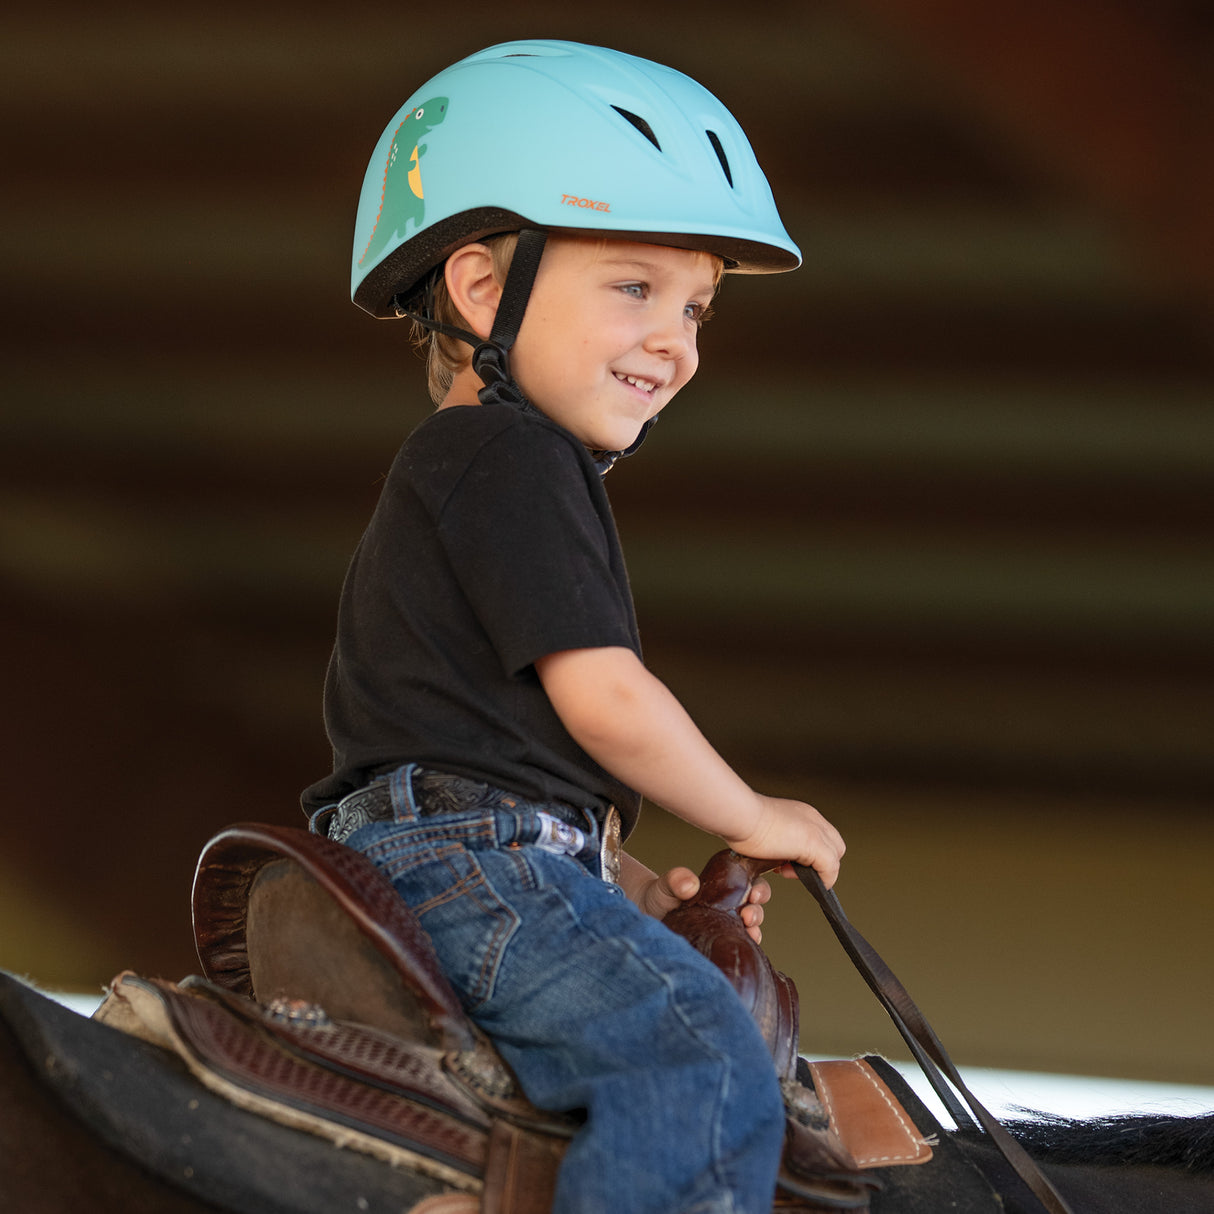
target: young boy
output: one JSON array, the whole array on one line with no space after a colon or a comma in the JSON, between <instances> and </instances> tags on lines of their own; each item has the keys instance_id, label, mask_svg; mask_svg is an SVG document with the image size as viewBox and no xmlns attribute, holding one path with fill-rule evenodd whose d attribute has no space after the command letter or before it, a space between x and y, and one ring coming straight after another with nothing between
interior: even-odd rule
<instances>
[{"instance_id":1,"label":"young boy","mask_svg":"<svg viewBox=\"0 0 1214 1214\"><path fill-rule=\"evenodd\" d=\"M356 229L352 297L375 316L408 316L430 334L430 385L439 407L403 444L346 579L324 702L335 771L303 795L315 827L369 855L418 914L468 1012L493 1038L535 1105L587 1111L562 1165L554 1208L564 1214L756 1214L770 1210L783 1138L783 1106L772 1064L757 1030L721 973L658 920L698 887L687 868L659 877L619 849L646 798L753 857L811 865L833 884L844 843L811 805L757 794L715 752L673 696L643 665L628 582L602 478L697 370L697 338L722 272L779 272L800 264L742 131L712 95L674 70L604 49L538 40L495 47L457 63L415 93L384 133L367 170ZM756 939L769 886L759 882L742 917Z\"/></svg>"}]
</instances>

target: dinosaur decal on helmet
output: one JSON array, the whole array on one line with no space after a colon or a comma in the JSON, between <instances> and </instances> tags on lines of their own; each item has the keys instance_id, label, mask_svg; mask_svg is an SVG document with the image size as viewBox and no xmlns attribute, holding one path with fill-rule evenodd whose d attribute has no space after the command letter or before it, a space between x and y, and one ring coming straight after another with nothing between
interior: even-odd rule
<instances>
[{"instance_id":1,"label":"dinosaur decal on helmet","mask_svg":"<svg viewBox=\"0 0 1214 1214\"><path fill-rule=\"evenodd\" d=\"M389 119L364 174L351 245L350 297L370 315L389 319L409 314L399 305L412 302L430 273L454 250L489 233L521 230L570 231L651 242L707 252L721 259L727 272L768 274L794 269L802 258L780 218L768 184L740 125L721 102L696 81L670 68L611 49L561 41L535 40L503 43L464 58L421 85ZM526 130L525 138L502 142L506 128Z\"/></svg>"},{"instance_id":2,"label":"dinosaur decal on helmet","mask_svg":"<svg viewBox=\"0 0 1214 1214\"><path fill-rule=\"evenodd\" d=\"M360 266L369 259L374 260L397 235L404 236L408 225L413 222L415 232L424 220L424 193L421 174L421 158L427 150L423 138L447 116L448 98L437 96L414 108L399 125L391 142L385 167L379 211L368 244L359 261ZM406 158L403 149L413 147Z\"/></svg>"}]
</instances>

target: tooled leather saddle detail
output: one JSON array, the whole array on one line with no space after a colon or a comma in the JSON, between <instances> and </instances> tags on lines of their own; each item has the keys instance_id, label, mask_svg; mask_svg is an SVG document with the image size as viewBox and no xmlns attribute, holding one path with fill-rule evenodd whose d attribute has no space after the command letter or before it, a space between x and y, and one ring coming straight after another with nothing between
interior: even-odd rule
<instances>
[{"instance_id":1,"label":"tooled leather saddle detail","mask_svg":"<svg viewBox=\"0 0 1214 1214\"><path fill-rule=\"evenodd\" d=\"M482 1209L500 1214L547 1214L560 1156L578 1121L532 1107L490 1042L466 1018L422 928L374 864L358 853L300 829L244 824L223 831L202 853L194 885L195 936L207 982L185 982L172 1016L198 1037L219 1014L238 1024L247 1040L235 1049L260 1053L262 1071L233 1080L263 1084L270 1071L275 1077L274 1100L306 1103L323 1115L328 1100L337 1121L402 1143L414 1134L414 1146L456 1170L476 1192L480 1177L526 1176L526 1193L494 1181L482 1194ZM786 1142L777 1209L865 1209L876 1180L861 1170L832 1129L797 1054L798 996L791 980L776 971L746 932L737 913L758 870L753 862L723 851L705 868L700 896L665 920L722 967L755 1017L771 1050L787 1100ZM370 1099L355 1090L360 1084L379 1094ZM358 1122L369 1107L374 1111L367 1126Z\"/></svg>"}]
</instances>

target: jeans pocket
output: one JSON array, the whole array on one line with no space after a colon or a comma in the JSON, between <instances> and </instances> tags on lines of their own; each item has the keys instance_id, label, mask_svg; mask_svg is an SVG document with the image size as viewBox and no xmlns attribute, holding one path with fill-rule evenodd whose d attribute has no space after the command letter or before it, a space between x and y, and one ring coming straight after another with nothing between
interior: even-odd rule
<instances>
[{"instance_id":1,"label":"jeans pocket","mask_svg":"<svg viewBox=\"0 0 1214 1214\"><path fill-rule=\"evenodd\" d=\"M455 842L437 847L396 879L397 888L411 905L433 943L443 969L469 1012L474 1012L491 999L506 948L518 929L520 916L495 889L481 861L495 853L472 851Z\"/></svg>"}]
</instances>

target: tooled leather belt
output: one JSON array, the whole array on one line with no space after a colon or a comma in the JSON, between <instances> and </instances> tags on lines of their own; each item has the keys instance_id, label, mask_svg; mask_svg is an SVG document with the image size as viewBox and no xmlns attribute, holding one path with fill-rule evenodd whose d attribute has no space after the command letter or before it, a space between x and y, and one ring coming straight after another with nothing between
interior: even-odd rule
<instances>
[{"instance_id":1,"label":"tooled leather belt","mask_svg":"<svg viewBox=\"0 0 1214 1214\"><path fill-rule=\"evenodd\" d=\"M600 828L599 856L603 880L619 884L622 841L621 818L613 805L604 810L581 809L558 802L533 802L486 783L449 773L416 767L411 774L411 788L418 811L423 817L474 810L504 810L534 809L542 825L536 845L553 852L575 856L587 850L586 813L595 818ZM364 825L395 818L389 781L382 778L348 795L329 810L317 815L312 828L336 842L343 843Z\"/></svg>"}]
</instances>

